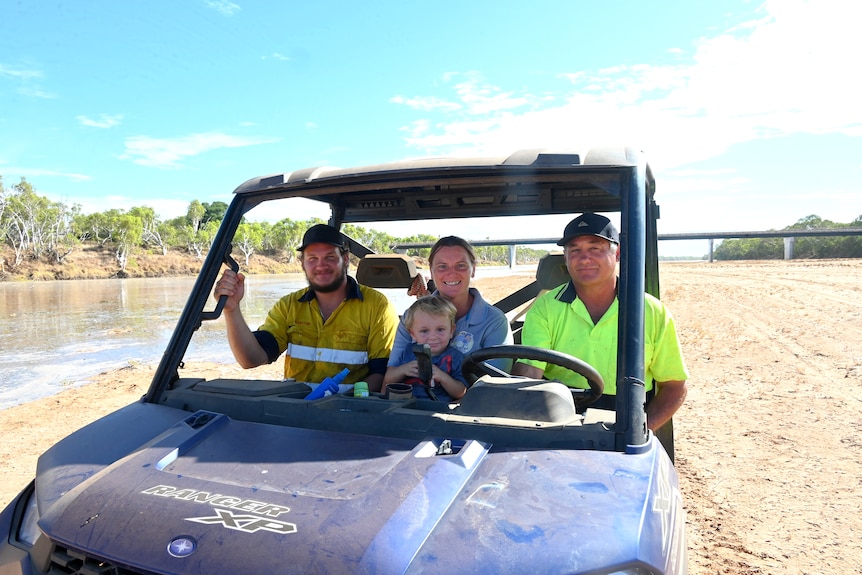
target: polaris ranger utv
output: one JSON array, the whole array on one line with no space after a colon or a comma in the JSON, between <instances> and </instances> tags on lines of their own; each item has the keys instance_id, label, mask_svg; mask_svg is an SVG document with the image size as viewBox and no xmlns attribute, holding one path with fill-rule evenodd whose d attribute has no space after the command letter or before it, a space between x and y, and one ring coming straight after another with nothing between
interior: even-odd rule
<instances>
[{"instance_id":1,"label":"polaris ranger utv","mask_svg":"<svg viewBox=\"0 0 862 575\"><path fill-rule=\"evenodd\" d=\"M643 356L644 292L659 296L655 183L643 156L630 149L598 149L585 154L521 151L504 158L418 160L350 169L318 168L255 178L238 187L145 397L71 434L40 456L36 478L0 515L0 574L351 573L522 573L658 574L687 572L685 519L669 440L665 447L646 427ZM571 390L560 382L513 377L495 370L489 359L531 358L556 363L588 375L595 371L575 357L515 344L474 351L465 358L464 373L471 385L462 399L452 404L417 398L354 397L349 391L308 402L309 382L201 378L185 371L184 357L201 324L219 317L222 305L211 305L211 292L224 264L234 266L230 245L241 219L252 209L267 210L278 200L300 197L329 205L331 226L389 221L603 212L619 214L623 249L619 271L619 335L615 410L590 407L604 387L595 373L586 392ZM412 259L396 253L377 254L351 239L359 282L382 288L408 287L418 273ZM506 313L528 304L538 293L567 281L561 257L552 253L539 265L535 282L497 303ZM516 332L521 324L517 316L510 319Z\"/></svg>"}]
</instances>

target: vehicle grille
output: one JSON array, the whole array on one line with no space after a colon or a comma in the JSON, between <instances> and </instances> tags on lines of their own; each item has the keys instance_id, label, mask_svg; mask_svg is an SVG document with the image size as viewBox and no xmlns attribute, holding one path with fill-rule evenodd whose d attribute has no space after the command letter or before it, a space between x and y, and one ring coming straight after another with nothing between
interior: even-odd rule
<instances>
[{"instance_id":1,"label":"vehicle grille","mask_svg":"<svg viewBox=\"0 0 862 575\"><path fill-rule=\"evenodd\" d=\"M91 557L79 551L56 545L51 554L50 564L46 575L142 575L142 573L112 564L96 557Z\"/></svg>"}]
</instances>

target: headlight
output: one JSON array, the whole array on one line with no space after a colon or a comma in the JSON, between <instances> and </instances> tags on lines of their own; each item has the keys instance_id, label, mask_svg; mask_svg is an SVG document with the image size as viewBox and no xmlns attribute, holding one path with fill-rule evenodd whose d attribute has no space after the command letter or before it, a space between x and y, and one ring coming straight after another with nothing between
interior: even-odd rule
<instances>
[{"instance_id":1,"label":"headlight","mask_svg":"<svg viewBox=\"0 0 862 575\"><path fill-rule=\"evenodd\" d=\"M36 524L39 519L39 514L36 502L35 491L31 490L27 496L27 500L18 529L17 538L20 542L33 547L41 532Z\"/></svg>"}]
</instances>

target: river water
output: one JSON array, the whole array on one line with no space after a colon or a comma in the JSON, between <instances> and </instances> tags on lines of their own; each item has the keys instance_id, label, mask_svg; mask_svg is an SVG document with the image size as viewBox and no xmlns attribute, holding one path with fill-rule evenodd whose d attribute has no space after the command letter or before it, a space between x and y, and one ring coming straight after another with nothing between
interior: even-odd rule
<instances>
[{"instance_id":1,"label":"river water","mask_svg":"<svg viewBox=\"0 0 862 575\"><path fill-rule=\"evenodd\" d=\"M161 358L196 278L147 278L9 283L0 281L0 410L86 383L93 375L132 364L156 365ZM302 274L249 276L242 306L243 314L253 329L262 323L268 310L279 297L307 285ZM186 357L190 361L211 361L221 363L233 363L233 358L226 340L223 319L204 323L193 338ZM413 300L402 290L381 290L391 299L399 313ZM508 268L484 267L477 270L477 277L491 277L509 274Z\"/></svg>"},{"instance_id":2,"label":"river water","mask_svg":"<svg viewBox=\"0 0 862 575\"><path fill-rule=\"evenodd\" d=\"M10 283L0 283L0 409L56 393L64 388L83 384L93 375L133 363L156 364L161 358L196 278L148 278ZM307 285L301 274L249 277L242 311L254 328L261 323L271 305L282 295ZM223 319L204 323L192 340L187 356L191 360L231 363L233 359L225 337Z\"/></svg>"}]
</instances>

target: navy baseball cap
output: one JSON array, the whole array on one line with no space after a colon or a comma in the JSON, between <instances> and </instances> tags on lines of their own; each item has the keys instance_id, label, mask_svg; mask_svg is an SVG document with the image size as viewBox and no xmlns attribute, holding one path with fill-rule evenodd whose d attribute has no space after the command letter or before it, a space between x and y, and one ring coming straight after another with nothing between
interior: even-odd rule
<instances>
[{"instance_id":1,"label":"navy baseball cap","mask_svg":"<svg viewBox=\"0 0 862 575\"><path fill-rule=\"evenodd\" d=\"M337 246L342 247L347 243L345 238L337 229L325 224L317 224L308 229L303 236L302 245L297 249L302 252L310 245L316 243L325 243Z\"/></svg>"},{"instance_id":2,"label":"navy baseball cap","mask_svg":"<svg viewBox=\"0 0 862 575\"><path fill-rule=\"evenodd\" d=\"M617 230L613 224L607 217L593 213L585 213L577 217L567 224L564 231L563 238L557 242L557 246L564 246L571 240L576 237L587 235L599 237L614 243L619 244L619 235Z\"/></svg>"}]
</instances>

